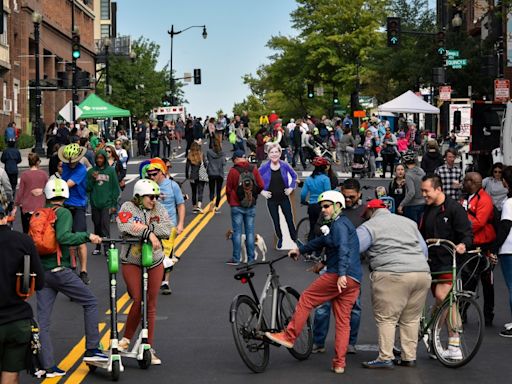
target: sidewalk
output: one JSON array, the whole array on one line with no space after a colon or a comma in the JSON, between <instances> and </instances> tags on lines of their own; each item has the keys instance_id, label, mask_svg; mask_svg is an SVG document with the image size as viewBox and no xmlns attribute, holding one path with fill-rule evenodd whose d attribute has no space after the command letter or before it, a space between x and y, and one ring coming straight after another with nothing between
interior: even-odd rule
<instances>
[{"instance_id":1,"label":"sidewalk","mask_svg":"<svg viewBox=\"0 0 512 384\"><path fill-rule=\"evenodd\" d=\"M21 156L22 158L22 162L17 166L21 169L23 168L25 169L29 167L28 162L28 154L32 151L31 147L26 149L20 149ZM49 158L48 160L45 156L40 157L41 163L41 167L47 167L49 162ZM4 168L4 164L0 162L0 167Z\"/></svg>"}]
</instances>

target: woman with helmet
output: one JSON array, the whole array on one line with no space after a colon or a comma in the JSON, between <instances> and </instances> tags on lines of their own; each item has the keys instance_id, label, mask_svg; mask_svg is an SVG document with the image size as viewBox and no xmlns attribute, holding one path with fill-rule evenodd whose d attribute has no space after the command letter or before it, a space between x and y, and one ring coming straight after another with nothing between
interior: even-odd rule
<instances>
[{"instance_id":1,"label":"woman with helmet","mask_svg":"<svg viewBox=\"0 0 512 384\"><path fill-rule=\"evenodd\" d=\"M117 220L118 228L122 236L149 241L153 249L153 264L148 270L148 289L147 300L148 328L148 341L153 347L157 299L164 271L162 262L164 258L161 239L168 239L171 231L171 222L165 207L157 201L160 191L158 184L151 180L143 179L136 182L134 186L133 199L122 204ZM124 336L119 343L120 350L128 350L129 344L139 324L141 317L141 245L128 245L122 247L120 256L122 263L122 271L128 292L133 301L127 320ZM157 365L162 363L153 349L151 349L152 358L151 365Z\"/></svg>"},{"instance_id":2,"label":"woman with helmet","mask_svg":"<svg viewBox=\"0 0 512 384\"><path fill-rule=\"evenodd\" d=\"M326 174L327 168L330 165L328 160L322 157L316 157L312 163L315 168L312 174L305 179L301 194L301 203L308 206L308 210L307 210L310 223L310 232L308 236L308 241L312 240L314 236L314 228L322 210L317 202L320 193L331 190L331 183L329 178ZM307 199L309 193L309 204Z\"/></svg>"},{"instance_id":3,"label":"woman with helmet","mask_svg":"<svg viewBox=\"0 0 512 384\"><path fill-rule=\"evenodd\" d=\"M336 324L335 349L335 356L332 361L331 368L335 373L344 373L345 363L345 356L347 351L350 328L350 314L353 306L359 294L362 274L359 252L359 243L355 227L346 216L341 214L345 204L345 199L339 191L326 191L318 196L318 202L321 207L324 224L322 228L323 235L312 240L297 249L290 250L288 255L296 260L300 254L307 254L325 248L326 258L324 262L327 268L325 273L319 276L301 295L294 314L286 329L278 333L265 332L267 338L288 348L292 348L295 340L301 332L313 308L327 301L331 301Z\"/></svg>"}]
</instances>

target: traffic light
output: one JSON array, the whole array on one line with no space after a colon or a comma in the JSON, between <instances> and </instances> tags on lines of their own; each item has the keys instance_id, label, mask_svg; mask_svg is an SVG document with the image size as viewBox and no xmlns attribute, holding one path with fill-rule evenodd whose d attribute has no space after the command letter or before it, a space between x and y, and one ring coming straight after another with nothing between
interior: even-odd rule
<instances>
[{"instance_id":1,"label":"traffic light","mask_svg":"<svg viewBox=\"0 0 512 384\"><path fill-rule=\"evenodd\" d=\"M401 19L398 17L387 17L387 47L397 47L400 45L401 33Z\"/></svg>"},{"instance_id":2,"label":"traffic light","mask_svg":"<svg viewBox=\"0 0 512 384\"><path fill-rule=\"evenodd\" d=\"M339 104L339 100L338 93L337 91L333 91L333 103L334 105L338 105Z\"/></svg>"},{"instance_id":3,"label":"traffic light","mask_svg":"<svg viewBox=\"0 0 512 384\"><path fill-rule=\"evenodd\" d=\"M82 89L85 88L89 88L90 86L90 75L88 72L84 71L77 71L76 76L76 81L77 87Z\"/></svg>"},{"instance_id":4,"label":"traffic light","mask_svg":"<svg viewBox=\"0 0 512 384\"><path fill-rule=\"evenodd\" d=\"M315 94L314 93L314 85L312 84L308 84L307 87L307 97L311 99L314 98Z\"/></svg>"},{"instance_id":5,"label":"traffic light","mask_svg":"<svg viewBox=\"0 0 512 384\"><path fill-rule=\"evenodd\" d=\"M436 33L437 51L438 55L444 56L446 53L445 43L445 39L446 35L444 31L440 31Z\"/></svg>"},{"instance_id":6,"label":"traffic light","mask_svg":"<svg viewBox=\"0 0 512 384\"><path fill-rule=\"evenodd\" d=\"M167 96L162 97L162 106L169 106L171 105L171 101L169 96L165 95Z\"/></svg>"},{"instance_id":7,"label":"traffic light","mask_svg":"<svg viewBox=\"0 0 512 384\"><path fill-rule=\"evenodd\" d=\"M194 69L194 84L201 84L201 69Z\"/></svg>"},{"instance_id":8,"label":"traffic light","mask_svg":"<svg viewBox=\"0 0 512 384\"><path fill-rule=\"evenodd\" d=\"M75 60L81 57L80 49L80 36L78 33L74 32L73 31L72 38L72 56Z\"/></svg>"}]
</instances>

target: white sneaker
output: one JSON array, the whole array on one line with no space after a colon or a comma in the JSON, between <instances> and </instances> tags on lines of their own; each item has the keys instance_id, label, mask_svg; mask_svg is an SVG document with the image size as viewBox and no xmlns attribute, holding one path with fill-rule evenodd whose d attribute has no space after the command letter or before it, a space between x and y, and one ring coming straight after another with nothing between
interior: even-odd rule
<instances>
[{"instance_id":1,"label":"white sneaker","mask_svg":"<svg viewBox=\"0 0 512 384\"><path fill-rule=\"evenodd\" d=\"M448 349L442 352L442 357L446 359L455 360L462 360L463 358L462 352L460 348L461 347L448 346Z\"/></svg>"},{"instance_id":2,"label":"white sneaker","mask_svg":"<svg viewBox=\"0 0 512 384\"><path fill-rule=\"evenodd\" d=\"M162 363L161 361L156 354L156 353L154 349L150 349L151 355L151 365L161 365Z\"/></svg>"},{"instance_id":3,"label":"white sneaker","mask_svg":"<svg viewBox=\"0 0 512 384\"><path fill-rule=\"evenodd\" d=\"M512 322L504 324L504 328L507 330L508 330L512 329Z\"/></svg>"}]
</instances>

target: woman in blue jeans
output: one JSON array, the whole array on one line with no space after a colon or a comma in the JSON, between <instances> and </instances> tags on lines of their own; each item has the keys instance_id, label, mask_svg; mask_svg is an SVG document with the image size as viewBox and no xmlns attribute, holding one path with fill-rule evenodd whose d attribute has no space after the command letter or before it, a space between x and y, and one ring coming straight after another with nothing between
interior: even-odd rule
<instances>
[{"instance_id":1,"label":"woman in blue jeans","mask_svg":"<svg viewBox=\"0 0 512 384\"><path fill-rule=\"evenodd\" d=\"M508 197L503 206L500 224L498 230L496 241L496 245L499 249L498 255L502 271L509 293L509 301L511 313L512 315L512 238L511 234L512 222L512 166L508 166L503 169L502 179L504 187L508 189ZM512 322L505 324L505 329L500 332L500 336L512 338Z\"/></svg>"},{"instance_id":2,"label":"woman in blue jeans","mask_svg":"<svg viewBox=\"0 0 512 384\"><path fill-rule=\"evenodd\" d=\"M275 143L267 144L269 161L260 167L259 171L264 183L264 189L261 193L267 200L267 206L272 219L276 235L278 239L277 245L277 249L281 249L283 240L283 236L280 224L279 215L279 208L280 206L286 221L291 239L296 243L297 235L289 196L296 186L297 175L291 166L280 159L282 153L282 149L279 144Z\"/></svg>"}]
</instances>

